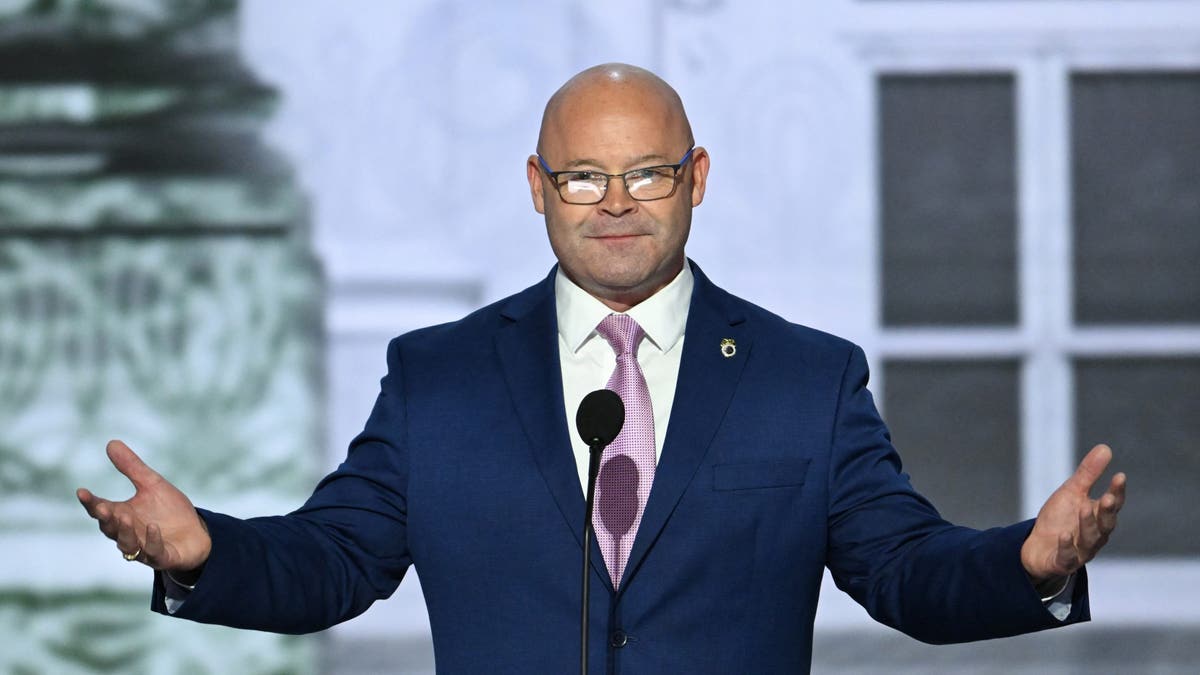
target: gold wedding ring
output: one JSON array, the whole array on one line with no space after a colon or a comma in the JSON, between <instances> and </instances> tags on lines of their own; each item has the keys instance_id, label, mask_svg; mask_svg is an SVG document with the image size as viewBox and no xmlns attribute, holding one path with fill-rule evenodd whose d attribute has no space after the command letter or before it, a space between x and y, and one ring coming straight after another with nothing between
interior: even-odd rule
<instances>
[{"instance_id":1,"label":"gold wedding ring","mask_svg":"<svg viewBox=\"0 0 1200 675\"><path fill-rule=\"evenodd\" d=\"M123 558L127 561L135 561L140 555L143 550L139 547L136 551L131 554L123 553Z\"/></svg>"}]
</instances>

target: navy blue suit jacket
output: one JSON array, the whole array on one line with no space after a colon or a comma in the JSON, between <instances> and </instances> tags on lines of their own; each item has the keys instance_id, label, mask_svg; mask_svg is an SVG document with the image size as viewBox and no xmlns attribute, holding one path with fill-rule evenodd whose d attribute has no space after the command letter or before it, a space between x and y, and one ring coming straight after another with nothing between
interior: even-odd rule
<instances>
[{"instance_id":1,"label":"navy blue suit jacket","mask_svg":"<svg viewBox=\"0 0 1200 675\"><path fill-rule=\"evenodd\" d=\"M676 397L659 466L619 592L614 592L598 548L592 552L591 662L594 673L797 673L809 668L813 622L823 568L876 619L927 642L953 642L1005 636L1061 625L1043 606L1020 565L1019 549L1032 523L981 531L951 525L911 487L866 387L868 374L862 350L844 340L793 324L717 288L694 266L696 281L687 322ZM552 273L543 282L453 323L419 330L392 340L376 406L341 466L322 481L304 507L286 516L241 520L202 510L214 544L203 577L176 616L199 621L288 633L315 632L352 617L392 593L411 564L418 568L432 627L439 673L566 673L578 669L579 564L585 504L565 422ZM1085 576L1079 576L1069 623L1088 618ZM736 340L737 354L726 359L718 347L725 337ZM156 584L155 609L163 611L161 578Z\"/></svg>"}]
</instances>

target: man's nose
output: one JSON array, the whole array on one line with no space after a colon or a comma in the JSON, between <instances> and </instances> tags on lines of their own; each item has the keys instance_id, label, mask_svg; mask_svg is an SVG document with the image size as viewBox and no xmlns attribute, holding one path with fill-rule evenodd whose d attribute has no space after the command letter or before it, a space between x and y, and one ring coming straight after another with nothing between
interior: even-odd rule
<instances>
[{"instance_id":1,"label":"man's nose","mask_svg":"<svg viewBox=\"0 0 1200 675\"><path fill-rule=\"evenodd\" d=\"M611 216L618 217L628 214L636 209L638 202L634 200L627 190L623 176L611 177L605 196L599 204L600 209L605 213Z\"/></svg>"}]
</instances>

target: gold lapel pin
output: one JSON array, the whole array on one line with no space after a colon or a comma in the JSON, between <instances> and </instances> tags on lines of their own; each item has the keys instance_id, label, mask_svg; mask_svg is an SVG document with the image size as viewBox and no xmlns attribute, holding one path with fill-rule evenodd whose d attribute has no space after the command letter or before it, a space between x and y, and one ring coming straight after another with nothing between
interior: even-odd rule
<instances>
[{"instance_id":1,"label":"gold lapel pin","mask_svg":"<svg viewBox=\"0 0 1200 675\"><path fill-rule=\"evenodd\" d=\"M719 347L722 355L726 358L732 358L736 353L736 343L734 339L730 338L725 338L721 340Z\"/></svg>"}]
</instances>

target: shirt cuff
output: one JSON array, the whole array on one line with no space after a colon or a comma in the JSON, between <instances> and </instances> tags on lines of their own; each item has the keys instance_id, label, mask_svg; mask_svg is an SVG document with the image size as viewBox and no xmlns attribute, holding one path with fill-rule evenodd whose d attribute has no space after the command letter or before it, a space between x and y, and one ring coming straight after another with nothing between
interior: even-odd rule
<instances>
[{"instance_id":1,"label":"shirt cuff","mask_svg":"<svg viewBox=\"0 0 1200 675\"><path fill-rule=\"evenodd\" d=\"M1058 621L1064 621L1071 612L1076 577L1073 573L1068 576L1061 589L1055 594L1042 598L1043 605Z\"/></svg>"},{"instance_id":2,"label":"shirt cuff","mask_svg":"<svg viewBox=\"0 0 1200 675\"><path fill-rule=\"evenodd\" d=\"M173 615L183 605L187 598L194 589L195 585L189 585L181 583L174 578L169 572L164 572L162 578L164 589L164 603L168 613Z\"/></svg>"}]
</instances>

